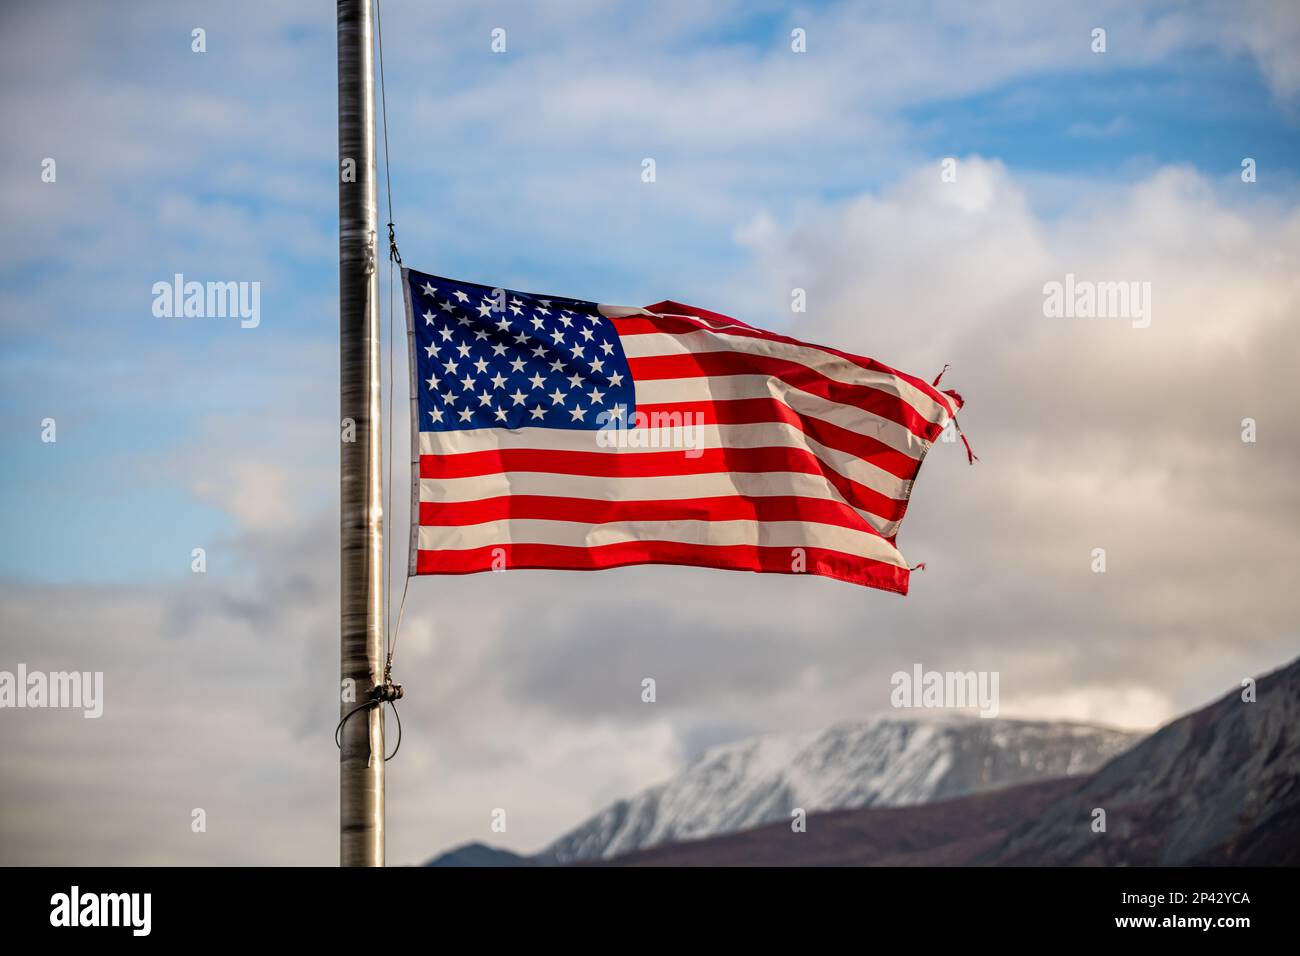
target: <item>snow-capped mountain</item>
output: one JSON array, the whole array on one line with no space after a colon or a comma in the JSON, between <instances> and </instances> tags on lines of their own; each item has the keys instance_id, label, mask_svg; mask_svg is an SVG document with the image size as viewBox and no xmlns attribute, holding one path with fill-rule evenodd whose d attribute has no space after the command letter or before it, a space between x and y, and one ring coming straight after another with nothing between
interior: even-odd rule
<instances>
[{"instance_id":1,"label":"snow-capped mountain","mask_svg":"<svg viewBox=\"0 0 1300 956\"><path fill-rule=\"evenodd\" d=\"M1089 773L1142 740L1142 734L1091 725L953 716L887 716L837 724L823 731L758 737L714 748L672 780L615 803L561 837L534 858L544 865L612 857L659 844L715 836L790 818L795 807L810 813L834 809L914 805L1020 783Z\"/></svg>"},{"instance_id":2,"label":"snow-capped mountain","mask_svg":"<svg viewBox=\"0 0 1300 956\"><path fill-rule=\"evenodd\" d=\"M1170 723L1093 772L1081 776L1025 783L920 805L840 810L809 816L806 832L794 833L785 821L709 838L660 845L601 862L624 866L1123 866L1294 867L1300 864L1300 663L1300 659L1257 679L1248 697L1240 684L1214 703ZM1096 829L1098 808L1105 810L1105 829Z\"/></svg>"}]
</instances>

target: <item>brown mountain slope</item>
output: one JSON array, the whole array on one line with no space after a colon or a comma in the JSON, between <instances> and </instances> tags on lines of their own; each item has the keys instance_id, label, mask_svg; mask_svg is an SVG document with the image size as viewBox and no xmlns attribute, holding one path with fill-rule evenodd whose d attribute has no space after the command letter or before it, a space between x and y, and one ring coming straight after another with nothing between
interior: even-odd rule
<instances>
[{"instance_id":1,"label":"brown mountain slope","mask_svg":"<svg viewBox=\"0 0 1300 956\"><path fill-rule=\"evenodd\" d=\"M605 861L605 865L1293 865L1300 864L1300 660L1257 681L1257 702L1245 703L1237 689L1206 708L1177 720L1088 777L1035 783L921 806L843 811L812 815L804 833L794 833L786 822L710 839L657 847ZM1092 824L1097 807L1106 811L1106 832L1094 832Z\"/></svg>"},{"instance_id":2,"label":"brown mountain slope","mask_svg":"<svg viewBox=\"0 0 1300 956\"><path fill-rule=\"evenodd\" d=\"M1074 792L1053 803L1037 818L1015 829L1004 843L979 861L1002 864L1105 865L1272 864L1300 862L1300 842L1296 839L1300 810L1300 660L1257 680L1257 702L1245 703L1236 689L1210 706L1171 723L1139 745L1105 765ZM1107 833L1093 833L1089 824L1096 807L1106 811Z\"/></svg>"}]
</instances>

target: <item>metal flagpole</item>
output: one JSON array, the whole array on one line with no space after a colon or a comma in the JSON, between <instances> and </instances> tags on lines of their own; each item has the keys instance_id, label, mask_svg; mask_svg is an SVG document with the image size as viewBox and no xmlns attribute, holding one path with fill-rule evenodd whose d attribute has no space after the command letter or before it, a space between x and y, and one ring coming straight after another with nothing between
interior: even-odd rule
<instances>
[{"instance_id":1,"label":"metal flagpole","mask_svg":"<svg viewBox=\"0 0 1300 956\"><path fill-rule=\"evenodd\" d=\"M339 198L341 459L340 463L341 590L340 595L342 701L340 717L371 698L383 678L383 514L382 509L379 280L376 259L377 206L373 100L373 56L370 0L337 0ZM344 866L383 866L385 858L384 707L380 703L355 713L341 728L340 797L340 864Z\"/></svg>"}]
</instances>

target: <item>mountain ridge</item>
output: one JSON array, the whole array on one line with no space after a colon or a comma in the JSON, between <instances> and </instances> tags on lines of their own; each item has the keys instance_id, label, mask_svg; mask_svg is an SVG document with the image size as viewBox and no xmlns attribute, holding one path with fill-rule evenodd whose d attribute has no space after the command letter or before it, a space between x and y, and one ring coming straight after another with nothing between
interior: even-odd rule
<instances>
[{"instance_id":1,"label":"mountain ridge","mask_svg":"<svg viewBox=\"0 0 1300 956\"><path fill-rule=\"evenodd\" d=\"M611 858L655 846L735 832L777 821L788 821L796 807L810 813L867 806L908 806L1022 783L1083 774L1142 739L1143 734L1095 724L975 717L958 714L910 712L839 721L823 729L755 736L710 748L673 778L609 804L529 858L471 843L434 858L427 865L506 865L559 865Z\"/></svg>"},{"instance_id":2,"label":"mountain ridge","mask_svg":"<svg viewBox=\"0 0 1300 956\"><path fill-rule=\"evenodd\" d=\"M1089 724L997 718L987 719L954 714L884 715L840 721L822 730L763 735L712 748L674 778L611 804L546 847L535 858L550 865L609 858L657 845L707 837L789 818L796 807L808 813L873 806L907 806L1037 780L1084 774L1142 739L1142 734Z\"/></svg>"},{"instance_id":3,"label":"mountain ridge","mask_svg":"<svg viewBox=\"0 0 1300 956\"><path fill-rule=\"evenodd\" d=\"M1256 680L1257 703L1242 702L1240 686L1200 709L1173 720L1133 748L1086 776L1030 783L917 806L837 811L810 816L802 834L776 823L716 837L649 848L593 864L621 866L758 865L1021 866L1300 865L1300 663L1300 658ZM1095 830L1096 809L1106 810L1106 830Z\"/></svg>"}]
</instances>

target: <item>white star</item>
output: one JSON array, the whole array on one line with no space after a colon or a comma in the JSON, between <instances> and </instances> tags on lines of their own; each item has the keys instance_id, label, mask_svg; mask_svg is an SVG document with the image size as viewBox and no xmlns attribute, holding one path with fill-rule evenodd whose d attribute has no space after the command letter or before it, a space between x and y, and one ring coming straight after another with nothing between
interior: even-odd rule
<instances>
[{"instance_id":1,"label":"white star","mask_svg":"<svg viewBox=\"0 0 1300 956\"><path fill-rule=\"evenodd\" d=\"M454 374L458 368L458 363L454 360L449 359L449 360L443 363L443 367L448 374Z\"/></svg>"},{"instance_id":2,"label":"white star","mask_svg":"<svg viewBox=\"0 0 1300 956\"><path fill-rule=\"evenodd\" d=\"M593 372L602 372L604 363L599 359L593 359L590 363Z\"/></svg>"},{"instance_id":3,"label":"white star","mask_svg":"<svg viewBox=\"0 0 1300 956\"><path fill-rule=\"evenodd\" d=\"M439 352L439 348L435 345L431 344L425 347L426 353L428 357L432 357Z\"/></svg>"},{"instance_id":4,"label":"white star","mask_svg":"<svg viewBox=\"0 0 1300 956\"><path fill-rule=\"evenodd\" d=\"M545 410L539 405L531 409L530 408L531 420L540 419L544 419L545 415Z\"/></svg>"},{"instance_id":5,"label":"white star","mask_svg":"<svg viewBox=\"0 0 1300 956\"><path fill-rule=\"evenodd\" d=\"M433 297L436 291L435 287L432 287L430 283L426 282L423 286L423 291L427 296Z\"/></svg>"},{"instance_id":6,"label":"white star","mask_svg":"<svg viewBox=\"0 0 1300 956\"><path fill-rule=\"evenodd\" d=\"M566 315L562 315L559 321L567 328L572 327L572 319Z\"/></svg>"},{"instance_id":7,"label":"white star","mask_svg":"<svg viewBox=\"0 0 1300 956\"><path fill-rule=\"evenodd\" d=\"M423 316L425 320L427 325L432 325L435 317L432 311L428 310Z\"/></svg>"},{"instance_id":8,"label":"white star","mask_svg":"<svg viewBox=\"0 0 1300 956\"><path fill-rule=\"evenodd\" d=\"M576 373L568 378L572 388L578 388L583 384L581 376Z\"/></svg>"},{"instance_id":9,"label":"white star","mask_svg":"<svg viewBox=\"0 0 1300 956\"><path fill-rule=\"evenodd\" d=\"M445 402L450 405L456 401L456 396L450 390L446 393L443 393L441 397L442 397Z\"/></svg>"},{"instance_id":10,"label":"white star","mask_svg":"<svg viewBox=\"0 0 1300 956\"><path fill-rule=\"evenodd\" d=\"M482 358L477 359L473 364L479 374L484 374L488 368L488 364L486 360Z\"/></svg>"},{"instance_id":11,"label":"white star","mask_svg":"<svg viewBox=\"0 0 1300 956\"><path fill-rule=\"evenodd\" d=\"M539 307L540 308L536 308L536 312L545 315L549 315L549 309L545 307ZM546 305L547 300L540 300L544 306Z\"/></svg>"},{"instance_id":12,"label":"white star","mask_svg":"<svg viewBox=\"0 0 1300 956\"><path fill-rule=\"evenodd\" d=\"M564 369L564 364L562 360L558 359L552 362L550 367L552 371L558 372L562 372Z\"/></svg>"},{"instance_id":13,"label":"white star","mask_svg":"<svg viewBox=\"0 0 1300 956\"><path fill-rule=\"evenodd\" d=\"M470 353L470 348L467 344L463 343L456 347L458 352L462 357L468 357Z\"/></svg>"},{"instance_id":14,"label":"white star","mask_svg":"<svg viewBox=\"0 0 1300 956\"><path fill-rule=\"evenodd\" d=\"M508 307L512 313L517 316L522 313L522 309L517 305L513 304Z\"/></svg>"},{"instance_id":15,"label":"white star","mask_svg":"<svg viewBox=\"0 0 1300 956\"><path fill-rule=\"evenodd\" d=\"M499 372L490 379L495 389L503 388L506 380Z\"/></svg>"},{"instance_id":16,"label":"white star","mask_svg":"<svg viewBox=\"0 0 1300 956\"><path fill-rule=\"evenodd\" d=\"M558 345L564 345L564 340L563 333L557 330L550 334L553 342Z\"/></svg>"},{"instance_id":17,"label":"white star","mask_svg":"<svg viewBox=\"0 0 1300 956\"><path fill-rule=\"evenodd\" d=\"M443 413L442 409L435 409L429 412L429 413L435 424L443 422Z\"/></svg>"},{"instance_id":18,"label":"white star","mask_svg":"<svg viewBox=\"0 0 1300 956\"><path fill-rule=\"evenodd\" d=\"M523 359L516 358L510 362L513 373L521 373L524 369L526 364Z\"/></svg>"},{"instance_id":19,"label":"white star","mask_svg":"<svg viewBox=\"0 0 1300 956\"><path fill-rule=\"evenodd\" d=\"M527 397L517 388L515 393L511 394L511 396L514 405L523 405Z\"/></svg>"},{"instance_id":20,"label":"white star","mask_svg":"<svg viewBox=\"0 0 1300 956\"><path fill-rule=\"evenodd\" d=\"M526 335L522 332L514 337L514 342L517 344L522 345L526 344L528 340Z\"/></svg>"},{"instance_id":21,"label":"white star","mask_svg":"<svg viewBox=\"0 0 1300 956\"><path fill-rule=\"evenodd\" d=\"M535 316L531 321L531 322L535 329L542 330L544 326L543 320L539 317Z\"/></svg>"},{"instance_id":22,"label":"white star","mask_svg":"<svg viewBox=\"0 0 1300 956\"><path fill-rule=\"evenodd\" d=\"M478 308L480 316L486 316L493 311L493 306L485 299Z\"/></svg>"},{"instance_id":23,"label":"white star","mask_svg":"<svg viewBox=\"0 0 1300 956\"><path fill-rule=\"evenodd\" d=\"M534 389L542 388L544 384L544 378L538 372L533 377L529 379Z\"/></svg>"},{"instance_id":24,"label":"white star","mask_svg":"<svg viewBox=\"0 0 1300 956\"><path fill-rule=\"evenodd\" d=\"M609 384L617 388L621 384L623 377L621 374L616 372L609 376Z\"/></svg>"},{"instance_id":25,"label":"white star","mask_svg":"<svg viewBox=\"0 0 1300 956\"><path fill-rule=\"evenodd\" d=\"M499 357L504 355L506 351L506 345L498 343L493 346L492 351L494 355Z\"/></svg>"},{"instance_id":26,"label":"white star","mask_svg":"<svg viewBox=\"0 0 1300 956\"><path fill-rule=\"evenodd\" d=\"M487 406L491 404L491 394L485 390L480 396L478 396L481 406Z\"/></svg>"},{"instance_id":27,"label":"white star","mask_svg":"<svg viewBox=\"0 0 1300 956\"><path fill-rule=\"evenodd\" d=\"M439 304L439 308L443 311L449 313L453 312L455 307L450 301L445 301Z\"/></svg>"},{"instance_id":28,"label":"white star","mask_svg":"<svg viewBox=\"0 0 1300 956\"><path fill-rule=\"evenodd\" d=\"M496 408L494 414L497 420L503 422L507 421L507 414L504 409L500 408Z\"/></svg>"},{"instance_id":29,"label":"white star","mask_svg":"<svg viewBox=\"0 0 1300 956\"><path fill-rule=\"evenodd\" d=\"M469 297L461 290L456 290L454 294L458 301L463 303L468 301Z\"/></svg>"},{"instance_id":30,"label":"white star","mask_svg":"<svg viewBox=\"0 0 1300 956\"><path fill-rule=\"evenodd\" d=\"M608 356L612 354L613 350L612 344L607 341L603 341L600 346L605 355Z\"/></svg>"},{"instance_id":31,"label":"white star","mask_svg":"<svg viewBox=\"0 0 1300 956\"><path fill-rule=\"evenodd\" d=\"M439 329L439 333L444 341L452 341L453 332L451 328Z\"/></svg>"},{"instance_id":32,"label":"white star","mask_svg":"<svg viewBox=\"0 0 1300 956\"><path fill-rule=\"evenodd\" d=\"M574 345L571 350L572 354L575 358L585 358L583 345Z\"/></svg>"},{"instance_id":33,"label":"white star","mask_svg":"<svg viewBox=\"0 0 1300 956\"><path fill-rule=\"evenodd\" d=\"M575 406L575 408L570 411L572 420L577 421L583 420L586 410L580 407Z\"/></svg>"},{"instance_id":34,"label":"white star","mask_svg":"<svg viewBox=\"0 0 1300 956\"><path fill-rule=\"evenodd\" d=\"M567 396L557 388L549 397L552 399L553 404L563 404Z\"/></svg>"},{"instance_id":35,"label":"white star","mask_svg":"<svg viewBox=\"0 0 1300 956\"><path fill-rule=\"evenodd\" d=\"M616 404L610 412L610 419L623 419L625 416L626 408L621 404Z\"/></svg>"},{"instance_id":36,"label":"white star","mask_svg":"<svg viewBox=\"0 0 1300 956\"><path fill-rule=\"evenodd\" d=\"M591 392L587 393L590 400L593 404L603 404L603 399L604 393L593 387Z\"/></svg>"},{"instance_id":37,"label":"white star","mask_svg":"<svg viewBox=\"0 0 1300 956\"><path fill-rule=\"evenodd\" d=\"M584 341L591 341L594 334L590 328L583 328L578 331L583 337Z\"/></svg>"},{"instance_id":38,"label":"white star","mask_svg":"<svg viewBox=\"0 0 1300 956\"><path fill-rule=\"evenodd\" d=\"M431 390L435 390L439 387L440 380L436 375L432 375L426 380Z\"/></svg>"},{"instance_id":39,"label":"white star","mask_svg":"<svg viewBox=\"0 0 1300 956\"><path fill-rule=\"evenodd\" d=\"M460 381L463 387L463 391L470 391L475 387L476 383L474 379L468 375Z\"/></svg>"},{"instance_id":40,"label":"white star","mask_svg":"<svg viewBox=\"0 0 1300 956\"><path fill-rule=\"evenodd\" d=\"M515 297L512 297L509 301L510 306L522 306L524 302L522 302Z\"/></svg>"},{"instance_id":41,"label":"white star","mask_svg":"<svg viewBox=\"0 0 1300 956\"><path fill-rule=\"evenodd\" d=\"M472 417L472 411L469 409L464 409L459 412L460 421L465 422L471 421Z\"/></svg>"},{"instance_id":42,"label":"white star","mask_svg":"<svg viewBox=\"0 0 1300 956\"><path fill-rule=\"evenodd\" d=\"M466 316L462 316L457 319L459 325L465 327L470 327L472 323L470 319Z\"/></svg>"},{"instance_id":43,"label":"white star","mask_svg":"<svg viewBox=\"0 0 1300 956\"><path fill-rule=\"evenodd\" d=\"M533 349L532 354L534 357L541 358L546 354L545 348L540 345Z\"/></svg>"},{"instance_id":44,"label":"white star","mask_svg":"<svg viewBox=\"0 0 1300 956\"><path fill-rule=\"evenodd\" d=\"M504 317L495 324L500 331L505 332L509 330L510 326L509 320Z\"/></svg>"},{"instance_id":45,"label":"white star","mask_svg":"<svg viewBox=\"0 0 1300 956\"><path fill-rule=\"evenodd\" d=\"M480 329L475 332L475 340L486 340L488 337L488 333L484 330Z\"/></svg>"}]
</instances>

